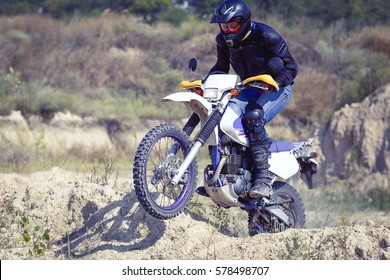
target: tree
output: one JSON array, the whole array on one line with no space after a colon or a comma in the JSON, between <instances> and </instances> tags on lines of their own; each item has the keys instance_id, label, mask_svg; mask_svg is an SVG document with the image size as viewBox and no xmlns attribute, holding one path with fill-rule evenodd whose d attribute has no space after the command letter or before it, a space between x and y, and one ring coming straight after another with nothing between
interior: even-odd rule
<instances>
[{"instance_id":1,"label":"tree","mask_svg":"<svg viewBox=\"0 0 390 280\"><path fill-rule=\"evenodd\" d=\"M365 19L366 23L371 24L375 24L379 22L390 24L390 18L389 14L390 8L390 1L380 0L372 0L364 3L365 6L366 4L366 15Z\"/></svg>"},{"instance_id":2,"label":"tree","mask_svg":"<svg viewBox=\"0 0 390 280\"><path fill-rule=\"evenodd\" d=\"M0 0L0 14L7 14L11 15L16 14L38 12L38 10L41 4L42 0L16 0L12 1L6 0Z\"/></svg>"},{"instance_id":3,"label":"tree","mask_svg":"<svg viewBox=\"0 0 390 280\"><path fill-rule=\"evenodd\" d=\"M221 1L222 0L189 0L188 2L190 6L194 8L195 9L195 13L202 17L208 17L213 13L215 9Z\"/></svg>"},{"instance_id":4,"label":"tree","mask_svg":"<svg viewBox=\"0 0 390 280\"><path fill-rule=\"evenodd\" d=\"M72 14L77 11L82 12L85 10L86 3L82 1L74 0L45 0L44 3L45 8L49 14L55 17L62 17L66 15Z\"/></svg>"},{"instance_id":5,"label":"tree","mask_svg":"<svg viewBox=\"0 0 390 280\"><path fill-rule=\"evenodd\" d=\"M139 15L143 16L144 21L149 23L153 23L157 20L158 16L158 14L169 9L173 7L173 4L171 0L133 0L131 5L130 10L131 11Z\"/></svg>"}]
</instances>

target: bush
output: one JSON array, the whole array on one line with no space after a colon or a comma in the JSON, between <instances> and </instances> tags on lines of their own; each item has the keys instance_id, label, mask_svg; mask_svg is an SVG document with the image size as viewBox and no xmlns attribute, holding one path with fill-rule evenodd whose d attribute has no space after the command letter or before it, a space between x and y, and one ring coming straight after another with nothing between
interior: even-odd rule
<instances>
[{"instance_id":1,"label":"bush","mask_svg":"<svg viewBox=\"0 0 390 280\"><path fill-rule=\"evenodd\" d=\"M18 93L23 83L22 82L20 76L21 76L19 72L15 72L13 68L12 67L7 71L9 72L5 73L0 72L0 100L1 98L0 107L0 115L6 115L10 113L13 109L13 102L12 97L13 95Z\"/></svg>"},{"instance_id":2,"label":"bush","mask_svg":"<svg viewBox=\"0 0 390 280\"><path fill-rule=\"evenodd\" d=\"M21 111L23 115L28 115L33 114L40 115L45 119L50 119L55 112L68 111L77 111L78 101L75 96L49 87L43 87L34 83L26 83L22 82L20 73L11 68L5 75L0 73L0 95L1 99L0 108L0 114L5 115L9 114L12 110L17 110Z\"/></svg>"},{"instance_id":3,"label":"bush","mask_svg":"<svg viewBox=\"0 0 390 280\"><path fill-rule=\"evenodd\" d=\"M184 22L186 18L186 11L180 8L174 8L174 7L165 11L161 11L158 15L158 21L168 22L174 26L180 26L180 24Z\"/></svg>"},{"instance_id":4,"label":"bush","mask_svg":"<svg viewBox=\"0 0 390 280\"><path fill-rule=\"evenodd\" d=\"M375 27L364 27L361 31L354 33L351 37L346 40L345 45L349 47L357 46L368 50L372 52L376 52L380 53L385 54L390 58L390 29L386 26L377 26Z\"/></svg>"},{"instance_id":5,"label":"bush","mask_svg":"<svg viewBox=\"0 0 390 280\"><path fill-rule=\"evenodd\" d=\"M365 67L361 67L360 70L353 79L348 83L346 85L343 92L344 92L340 102L339 107L356 102L360 102L369 95L373 93L377 89L381 87L390 82L390 62L387 56L382 54L373 54L368 56L368 60L366 63Z\"/></svg>"},{"instance_id":6,"label":"bush","mask_svg":"<svg viewBox=\"0 0 390 280\"><path fill-rule=\"evenodd\" d=\"M373 208L377 209L381 211L390 211L390 191L386 189L381 188L377 188L369 191L367 195L368 195L368 197L369 205Z\"/></svg>"}]
</instances>

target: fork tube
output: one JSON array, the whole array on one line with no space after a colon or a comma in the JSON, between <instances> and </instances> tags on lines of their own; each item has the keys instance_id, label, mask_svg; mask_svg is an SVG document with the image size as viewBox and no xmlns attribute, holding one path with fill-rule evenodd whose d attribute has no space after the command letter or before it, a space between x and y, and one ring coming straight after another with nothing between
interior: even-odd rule
<instances>
[{"instance_id":1,"label":"fork tube","mask_svg":"<svg viewBox=\"0 0 390 280\"><path fill-rule=\"evenodd\" d=\"M204 144L207 140L211 134L218 125L222 117L222 113L220 112L218 106L210 115L206 122L195 138L196 139L193 145L185 157L183 162L177 171L178 173L172 178L171 183L172 185L176 185L182 177L187 169L190 165L196 156L200 149Z\"/></svg>"},{"instance_id":2,"label":"fork tube","mask_svg":"<svg viewBox=\"0 0 390 280\"><path fill-rule=\"evenodd\" d=\"M199 116L195 113L193 113L183 128L183 130L189 137L193 131L194 131L195 127L199 124L200 120Z\"/></svg>"},{"instance_id":3,"label":"fork tube","mask_svg":"<svg viewBox=\"0 0 390 280\"><path fill-rule=\"evenodd\" d=\"M196 141L185 158L183 162L177 171L178 172L171 181L172 186L173 185L177 185L179 181L182 177L187 169L190 165L196 156L200 149L203 145L200 141Z\"/></svg>"}]
</instances>

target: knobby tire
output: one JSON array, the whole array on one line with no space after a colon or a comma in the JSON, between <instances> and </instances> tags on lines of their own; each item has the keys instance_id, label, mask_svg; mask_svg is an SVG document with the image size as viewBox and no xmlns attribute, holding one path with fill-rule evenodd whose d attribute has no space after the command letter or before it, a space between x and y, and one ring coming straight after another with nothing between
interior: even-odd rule
<instances>
[{"instance_id":1,"label":"knobby tire","mask_svg":"<svg viewBox=\"0 0 390 280\"><path fill-rule=\"evenodd\" d=\"M173 176L171 171L180 165L178 162L184 158L190 146L190 140L185 132L173 124L162 124L154 128L147 133L141 141L136 151L133 170L133 177L134 185L137 197L143 208L151 215L156 218L164 220L174 218L183 211L192 198L196 185L198 170L196 157L188 168L183 182L173 187L169 185L170 180ZM173 143L178 143L180 147L178 153L172 161L172 164L167 164L163 165L162 162L166 162L166 156L167 152ZM153 179L158 182L152 183Z\"/></svg>"}]
</instances>

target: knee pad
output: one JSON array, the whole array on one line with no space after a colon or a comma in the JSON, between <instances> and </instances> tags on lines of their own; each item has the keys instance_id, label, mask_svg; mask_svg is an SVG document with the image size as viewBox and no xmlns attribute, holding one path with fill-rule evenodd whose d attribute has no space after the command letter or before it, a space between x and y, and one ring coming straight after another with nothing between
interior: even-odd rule
<instances>
[{"instance_id":1,"label":"knee pad","mask_svg":"<svg viewBox=\"0 0 390 280\"><path fill-rule=\"evenodd\" d=\"M245 111L245 118L244 116L245 123L249 132L251 133L253 132L257 132L258 128L264 129L264 111L261 105L260 105L256 103L250 103L246 106Z\"/></svg>"}]
</instances>

